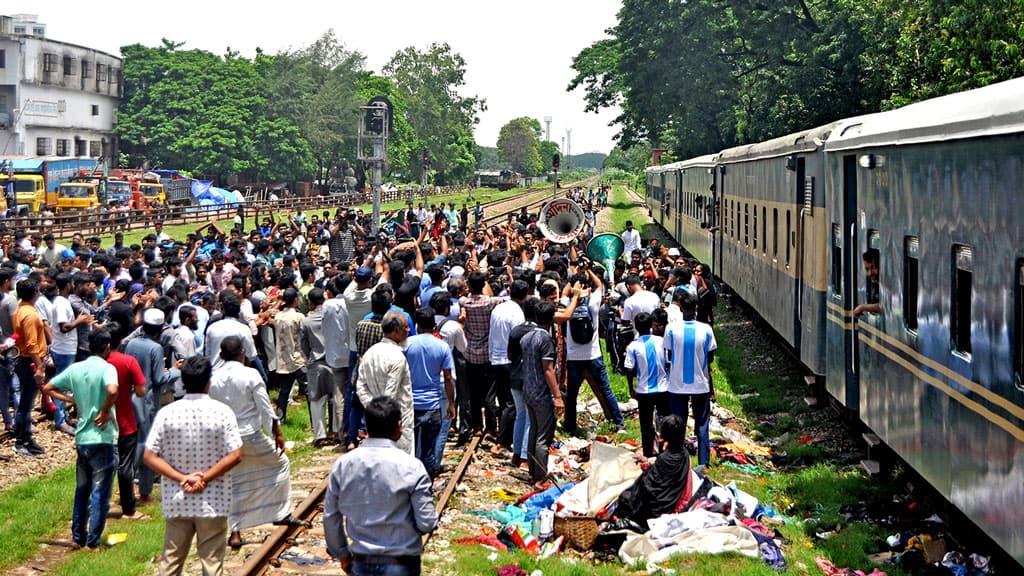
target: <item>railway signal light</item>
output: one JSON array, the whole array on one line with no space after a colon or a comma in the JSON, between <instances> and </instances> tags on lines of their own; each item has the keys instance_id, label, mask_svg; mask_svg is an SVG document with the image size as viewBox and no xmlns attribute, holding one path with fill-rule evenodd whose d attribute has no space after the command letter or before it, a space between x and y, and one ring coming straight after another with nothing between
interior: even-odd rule
<instances>
[{"instance_id":1,"label":"railway signal light","mask_svg":"<svg viewBox=\"0 0 1024 576\"><path fill-rule=\"evenodd\" d=\"M552 159L552 164L553 168L558 169L560 165L560 156L558 153L554 153Z\"/></svg>"},{"instance_id":2,"label":"railway signal light","mask_svg":"<svg viewBox=\"0 0 1024 576\"><path fill-rule=\"evenodd\" d=\"M428 166L432 163L431 162L428 149L424 149L423 152L422 159L424 166Z\"/></svg>"}]
</instances>

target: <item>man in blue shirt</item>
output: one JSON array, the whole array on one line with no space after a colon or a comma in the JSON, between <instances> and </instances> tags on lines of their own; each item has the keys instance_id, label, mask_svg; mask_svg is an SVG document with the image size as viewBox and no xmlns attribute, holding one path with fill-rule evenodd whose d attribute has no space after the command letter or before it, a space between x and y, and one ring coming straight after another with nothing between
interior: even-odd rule
<instances>
[{"instance_id":1,"label":"man in blue shirt","mask_svg":"<svg viewBox=\"0 0 1024 576\"><path fill-rule=\"evenodd\" d=\"M341 566L346 574L357 576L384 574L399 576L420 575L423 536L437 528L437 516L431 492L431 482L421 462L397 447L395 441L401 437L401 408L393 398L382 396L372 399L365 407L367 438L359 449L343 455L335 463L331 471L324 504L324 528L328 552L341 560Z\"/></svg>"},{"instance_id":2,"label":"man in blue shirt","mask_svg":"<svg viewBox=\"0 0 1024 576\"><path fill-rule=\"evenodd\" d=\"M664 337L664 345L666 361L666 371L669 375L668 389L671 412L681 417L685 423L687 417L688 405L692 403L695 429L698 441L698 463L705 466L709 463L710 455L709 430L711 402L716 401L710 367L717 344L713 331L709 325L696 321L697 297L687 292L682 297L681 307L684 321L670 324Z\"/></svg>"},{"instance_id":3,"label":"man in blue shirt","mask_svg":"<svg viewBox=\"0 0 1024 576\"><path fill-rule=\"evenodd\" d=\"M451 373L454 367L453 356L447 344L433 333L435 325L435 312L430 306L417 309L414 316L420 334L408 337L405 352L410 371L413 399L415 429L416 455L423 463L430 477L435 477L440 467L440 455L437 450L437 438L442 432L441 399L443 393L447 399L447 420L453 420L455 415L454 384Z\"/></svg>"}]
</instances>

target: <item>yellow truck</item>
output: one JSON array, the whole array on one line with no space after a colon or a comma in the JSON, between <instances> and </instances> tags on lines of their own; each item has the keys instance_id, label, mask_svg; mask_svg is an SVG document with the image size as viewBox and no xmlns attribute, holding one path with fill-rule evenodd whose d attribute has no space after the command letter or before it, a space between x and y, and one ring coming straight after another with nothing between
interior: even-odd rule
<instances>
[{"instance_id":1,"label":"yellow truck","mask_svg":"<svg viewBox=\"0 0 1024 576\"><path fill-rule=\"evenodd\" d=\"M91 182L68 182L60 185L57 195L55 209L57 214L69 212L87 211L97 208L100 204L98 194L98 184Z\"/></svg>"},{"instance_id":2,"label":"yellow truck","mask_svg":"<svg viewBox=\"0 0 1024 576\"><path fill-rule=\"evenodd\" d=\"M72 158L17 156L0 158L6 167L7 178L12 178L16 201L20 212L28 211L37 214L44 209L59 210L59 190L62 184L80 176L90 174L95 170L97 164L95 160L86 158Z\"/></svg>"}]
</instances>

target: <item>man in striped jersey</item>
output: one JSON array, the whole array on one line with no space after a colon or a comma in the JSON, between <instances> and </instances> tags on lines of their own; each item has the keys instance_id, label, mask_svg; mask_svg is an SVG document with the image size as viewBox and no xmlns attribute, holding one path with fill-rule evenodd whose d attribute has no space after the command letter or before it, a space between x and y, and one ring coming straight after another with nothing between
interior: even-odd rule
<instances>
[{"instance_id":1,"label":"man in striped jersey","mask_svg":"<svg viewBox=\"0 0 1024 576\"><path fill-rule=\"evenodd\" d=\"M706 466L710 458L709 437L710 403L716 399L709 365L713 360L713 353L717 346L713 331L709 325L696 321L697 297L687 292L680 303L684 320L668 325L664 339L664 347L666 359L666 371L669 375L668 389L671 412L680 416L686 422L688 405L692 405L695 431L698 441L698 464Z\"/></svg>"},{"instance_id":2,"label":"man in striped jersey","mask_svg":"<svg viewBox=\"0 0 1024 576\"><path fill-rule=\"evenodd\" d=\"M659 420L669 414L668 380L665 368L665 351L662 337L651 335L652 316L642 312L632 319L639 336L627 346L624 365L630 396L638 400L642 446L644 457L655 457L656 430L655 409ZM638 383L634 389L634 377Z\"/></svg>"}]
</instances>

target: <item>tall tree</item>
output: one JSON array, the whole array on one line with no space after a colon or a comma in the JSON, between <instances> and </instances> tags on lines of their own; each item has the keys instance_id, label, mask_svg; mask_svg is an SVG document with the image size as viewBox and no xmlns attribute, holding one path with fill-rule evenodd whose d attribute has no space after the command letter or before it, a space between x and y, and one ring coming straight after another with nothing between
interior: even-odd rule
<instances>
[{"instance_id":1,"label":"tall tree","mask_svg":"<svg viewBox=\"0 0 1024 576\"><path fill-rule=\"evenodd\" d=\"M383 75L391 80L406 104L405 116L418 138L430 152L433 165L440 182L464 181L470 178L476 163L474 155L475 147L471 133L478 120L478 114L485 109L485 101L476 97L463 97L457 92L464 84L466 61L446 43L434 43L424 52L411 47L398 51L383 68Z\"/></svg>"},{"instance_id":2,"label":"tall tree","mask_svg":"<svg viewBox=\"0 0 1024 576\"><path fill-rule=\"evenodd\" d=\"M539 123L537 123L537 131L527 118L516 118L507 123L500 129L497 144L500 159L513 170L527 176L537 176L544 170L538 148L538 137Z\"/></svg>"}]
</instances>

